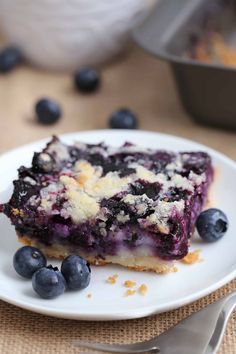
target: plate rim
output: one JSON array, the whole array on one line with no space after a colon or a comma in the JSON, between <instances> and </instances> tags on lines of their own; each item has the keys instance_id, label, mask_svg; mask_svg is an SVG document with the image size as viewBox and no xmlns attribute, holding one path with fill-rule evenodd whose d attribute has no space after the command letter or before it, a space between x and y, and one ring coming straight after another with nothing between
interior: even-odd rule
<instances>
[{"instance_id":1,"label":"plate rim","mask_svg":"<svg viewBox=\"0 0 236 354\"><path fill-rule=\"evenodd\" d=\"M42 305L28 304L23 300L19 300L1 293L1 286L0 289L0 299L6 302L24 309L34 312L50 316L61 318L77 320L100 321L125 320L130 319L141 318L179 308L185 305L189 304L210 294L226 284L236 277L236 263L235 268L216 282L211 285L189 295L181 297L181 300L170 301L160 306L156 305L142 306L133 309L112 311L111 313L102 314L101 312L87 313L77 313L72 310L59 309L47 307L47 305ZM80 139L80 137L91 135L100 134L102 135L101 140L105 140L109 134L120 135L128 133L133 136L142 135L147 135L171 139L193 145L193 147L205 150L221 159L222 159L234 169L236 174L236 162L231 159L222 153L206 145L197 142L193 140L184 138L170 134L140 130L120 130L103 129L99 130L80 131L56 135L61 139L66 140ZM32 149L34 145L42 145L50 141L51 137L38 140L14 148L0 154L0 161L11 156L17 150L30 148Z\"/></svg>"}]
</instances>

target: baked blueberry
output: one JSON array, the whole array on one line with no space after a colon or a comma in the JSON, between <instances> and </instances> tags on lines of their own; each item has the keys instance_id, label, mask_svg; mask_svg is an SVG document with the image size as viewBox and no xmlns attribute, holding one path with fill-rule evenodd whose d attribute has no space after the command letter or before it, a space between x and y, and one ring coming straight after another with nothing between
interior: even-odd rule
<instances>
[{"instance_id":1,"label":"baked blueberry","mask_svg":"<svg viewBox=\"0 0 236 354\"><path fill-rule=\"evenodd\" d=\"M66 280L68 288L74 290L80 290L86 288L89 284L91 276L91 272L90 267L88 262L79 256L75 255L70 255L63 260L61 268L61 271L63 275Z\"/></svg>"},{"instance_id":2,"label":"baked blueberry","mask_svg":"<svg viewBox=\"0 0 236 354\"><path fill-rule=\"evenodd\" d=\"M6 73L10 71L14 68L15 68L17 64L19 64L22 58L21 53L19 49L15 47L6 47L0 51L0 73Z\"/></svg>"},{"instance_id":3,"label":"baked blueberry","mask_svg":"<svg viewBox=\"0 0 236 354\"><path fill-rule=\"evenodd\" d=\"M61 116L61 109L59 104L55 101L50 99L44 98L42 99L41 99L36 103L35 110L37 117L38 121L43 124L52 124L58 121Z\"/></svg>"},{"instance_id":4,"label":"baked blueberry","mask_svg":"<svg viewBox=\"0 0 236 354\"><path fill-rule=\"evenodd\" d=\"M66 282L63 276L57 267L52 267L52 265L47 266L49 267L44 267L35 272L32 278L32 284L33 288L37 294L41 297L45 299L52 299L57 297L65 292L66 288Z\"/></svg>"},{"instance_id":5,"label":"baked blueberry","mask_svg":"<svg viewBox=\"0 0 236 354\"><path fill-rule=\"evenodd\" d=\"M122 108L112 113L112 114L109 119L109 124L110 128L115 129L136 129L138 126L138 120L135 114L135 113L128 109L124 108Z\"/></svg>"},{"instance_id":6,"label":"baked blueberry","mask_svg":"<svg viewBox=\"0 0 236 354\"><path fill-rule=\"evenodd\" d=\"M55 161L51 155L47 153L41 152L43 153L34 153L34 155L32 161L32 166L34 171L37 172L48 173L53 172L54 167L55 165Z\"/></svg>"},{"instance_id":7,"label":"baked blueberry","mask_svg":"<svg viewBox=\"0 0 236 354\"><path fill-rule=\"evenodd\" d=\"M74 82L76 89L84 93L90 93L96 91L100 85L100 76L98 72L95 69L91 68L82 68L74 74Z\"/></svg>"},{"instance_id":8,"label":"baked blueberry","mask_svg":"<svg viewBox=\"0 0 236 354\"><path fill-rule=\"evenodd\" d=\"M196 223L196 227L199 234L201 238L208 242L214 242L218 240L223 237L223 236L226 232L228 228L228 219L226 215L221 210L214 208L210 208L210 209L203 211L198 217Z\"/></svg>"},{"instance_id":9,"label":"baked blueberry","mask_svg":"<svg viewBox=\"0 0 236 354\"><path fill-rule=\"evenodd\" d=\"M158 196L161 189L161 185L158 183L157 182L153 183L145 182L141 180L139 180L133 185L131 185L131 193L135 195L144 195L144 194L149 198L155 200L156 197Z\"/></svg>"},{"instance_id":10,"label":"baked blueberry","mask_svg":"<svg viewBox=\"0 0 236 354\"><path fill-rule=\"evenodd\" d=\"M31 278L35 272L41 268L46 266L46 259L42 252L38 249L34 247L29 246L25 246L19 249L18 249L13 258L13 266L17 273L23 277L27 278Z\"/></svg>"}]
</instances>

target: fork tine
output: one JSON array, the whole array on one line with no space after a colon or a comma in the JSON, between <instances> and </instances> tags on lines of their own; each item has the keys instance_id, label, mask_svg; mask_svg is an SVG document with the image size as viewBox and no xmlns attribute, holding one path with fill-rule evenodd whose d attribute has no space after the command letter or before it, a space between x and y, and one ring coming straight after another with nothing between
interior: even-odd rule
<instances>
[{"instance_id":1,"label":"fork tine","mask_svg":"<svg viewBox=\"0 0 236 354\"><path fill-rule=\"evenodd\" d=\"M152 343L148 341L140 343L129 344L119 345L114 345L98 343L92 343L78 340L74 340L73 343L75 346L90 349L92 349L96 351L101 351L113 353L124 353L128 354L137 353L135 354L141 353L139 354L148 353L157 353L160 351L158 347Z\"/></svg>"}]
</instances>

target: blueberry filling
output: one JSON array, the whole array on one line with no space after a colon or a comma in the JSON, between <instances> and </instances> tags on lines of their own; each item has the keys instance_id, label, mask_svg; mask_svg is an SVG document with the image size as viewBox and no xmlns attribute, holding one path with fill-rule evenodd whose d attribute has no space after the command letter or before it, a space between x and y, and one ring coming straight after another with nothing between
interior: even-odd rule
<instances>
[{"instance_id":1,"label":"blueberry filling","mask_svg":"<svg viewBox=\"0 0 236 354\"><path fill-rule=\"evenodd\" d=\"M182 199L185 200L188 198L189 194L189 192L180 188L177 188L175 187L170 189L169 194L166 198L167 200L178 201Z\"/></svg>"},{"instance_id":2,"label":"blueberry filling","mask_svg":"<svg viewBox=\"0 0 236 354\"><path fill-rule=\"evenodd\" d=\"M155 200L157 198L160 191L161 187L159 183L150 183L146 182L143 180L137 180L135 184L131 185L131 193L135 195L142 195L146 194L148 198Z\"/></svg>"}]
</instances>

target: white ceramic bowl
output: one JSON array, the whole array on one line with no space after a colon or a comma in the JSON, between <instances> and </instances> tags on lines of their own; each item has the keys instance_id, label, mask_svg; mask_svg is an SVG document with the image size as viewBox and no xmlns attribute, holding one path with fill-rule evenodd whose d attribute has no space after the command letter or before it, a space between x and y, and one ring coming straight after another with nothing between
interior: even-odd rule
<instances>
[{"instance_id":1,"label":"white ceramic bowl","mask_svg":"<svg viewBox=\"0 0 236 354\"><path fill-rule=\"evenodd\" d=\"M55 69L71 70L84 65L88 65L103 61L120 50L131 29L142 20L157 0L65 0L42 0L38 1L20 0L0 0L0 27L3 32L11 42L18 45L22 50L26 58L33 63L46 68Z\"/></svg>"}]
</instances>

